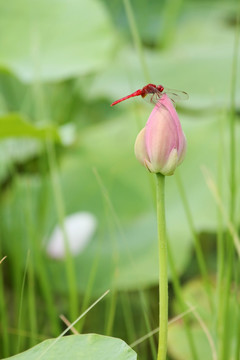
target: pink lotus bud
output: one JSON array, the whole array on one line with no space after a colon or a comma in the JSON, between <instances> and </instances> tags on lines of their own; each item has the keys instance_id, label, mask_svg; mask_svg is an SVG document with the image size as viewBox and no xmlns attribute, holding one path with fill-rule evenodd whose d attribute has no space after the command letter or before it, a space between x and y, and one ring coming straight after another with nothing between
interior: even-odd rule
<instances>
[{"instance_id":1,"label":"pink lotus bud","mask_svg":"<svg viewBox=\"0 0 240 360\"><path fill-rule=\"evenodd\" d=\"M140 132L137 137L135 144L135 154L138 160L151 172L156 173L160 173L164 175L172 175L177 167L183 161L186 150L186 139L181 127L178 115L171 101L165 93L158 102L150 115L145 127Z\"/></svg>"}]
</instances>

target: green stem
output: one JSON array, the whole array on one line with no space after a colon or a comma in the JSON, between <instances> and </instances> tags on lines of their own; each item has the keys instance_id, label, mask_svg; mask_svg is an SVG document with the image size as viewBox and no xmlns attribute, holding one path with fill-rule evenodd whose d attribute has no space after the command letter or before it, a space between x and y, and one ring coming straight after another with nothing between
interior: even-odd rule
<instances>
[{"instance_id":1,"label":"green stem","mask_svg":"<svg viewBox=\"0 0 240 360\"><path fill-rule=\"evenodd\" d=\"M148 314L149 313L146 299L143 291L139 291L140 293L140 298L142 306L143 312L143 314L147 331L149 333L151 332L151 328L149 319ZM154 338L151 336L149 339L150 346L151 350L152 358L155 359L156 359L157 355L156 347L155 345Z\"/></svg>"},{"instance_id":2,"label":"green stem","mask_svg":"<svg viewBox=\"0 0 240 360\"><path fill-rule=\"evenodd\" d=\"M235 225L236 219L236 201L237 197L236 168L236 115L236 91L238 63L238 51L239 47L240 27L239 15L240 13L240 7L237 11L237 18L235 39L234 48L232 69L231 90L230 120L229 122L230 148L230 202L229 206L230 220L233 225ZM229 296L231 285L233 272L234 258L234 246L232 237L230 233L228 235L226 269L227 269L225 290L223 296L224 326L222 346L222 350L220 354L220 359L227 359L230 357L229 352L230 354L231 339L228 332L229 308L230 304L229 303L230 296Z\"/></svg>"},{"instance_id":3,"label":"green stem","mask_svg":"<svg viewBox=\"0 0 240 360\"><path fill-rule=\"evenodd\" d=\"M29 263L29 259L30 253L28 251L26 262L25 269L24 271L22 284L21 291L19 309L18 320L18 324L19 334L17 344L17 353L20 352L21 340L22 318L23 307L24 301L24 293L26 281L26 277Z\"/></svg>"},{"instance_id":4,"label":"green stem","mask_svg":"<svg viewBox=\"0 0 240 360\"><path fill-rule=\"evenodd\" d=\"M127 338L129 339L129 343L133 342L136 337L135 324L133 320L133 312L131 308L130 298L129 300L130 293L124 292L120 294L121 298L122 305L123 317L125 321L126 330Z\"/></svg>"},{"instance_id":5,"label":"green stem","mask_svg":"<svg viewBox=\"0 0 240 360\"><path fill-rule=\"evenodd\" d=\"M218 206L217 211L217 217L218 221L217 232L217 286L216 290L217 300L217 305L216 332L218 341L218 356L220 357L222 347L224 332L224 322L223 299L224 289L225 269L226 253L225 240L223 232L223 220L221 212ZM218 167L218 186L219 192L221 197L223 197L223 182L222 184L223 176L223 149L222 145L224 141L224 136L223 121L224 120L220 119L219 126L219 134Z\"/></svg>"},{"instance_id":6,"label":"green stem","mask_svg":"<svg viewBox=\"0 0 240 360\"><path fill-rule=\"evenodd\" d=\"M236 360L240 359L240 311L238 303L238 299L236 299L237 307L236 306L237 310L237 316L238 322L237 320L236 337L236 345L235 356L235 360Z\"/></svg>"},{"instance_id":7,"label":"green stem","mask_svg":"<svg viewBox=\"0 0 240 360\"><path fill-rule=\"evenodd\" d=\"M150 82L150 76L146 62L145 58L142 44L138 29L136 23L134 16L134 13L131 5L130 0L123 0L124 5L128 20L132 36L133 37L133 41L139 57L143 71L146 82Z\"/></svg>"},{"instance_id":8,"label":"green stem","mask_svg":"<svg viewBox=\"0 0 240 360\"><path fill-rule=\"evenodd\" d=\"M165 360L167 352L167 343L168 321L168 285L167 262L167 248L166 235L165 212L164 197L165 183L165 177L161 174L156 174L157 186L157 211L158 233L159 255L159 319L159 334L158 353L157 360Z\"/></svg>"},{"instance_id":9,"label":"green stem","mask_svg":"<svg viewBox=\"0 0 240 360\"><path fill-rule=\"evenodd\" d=\"M37 313L36 308L35 287L35 283L34 272L33 261L32 257L29 258L28 277L28 312L29 316L28 316L31 335L30 341L30 345L33 346L36 344L37 334Z\"/></svg>"},{"instance_id":10,"label":"green stem","mask_svg":"<svg viewBox=\"0 0 240 360\"><path fill-rule=\"evenodd\" d=\"M159 32L160 35L158 39L158 45L163 49L164 49L172 45L174 38L175 35L177 31L176 29L177 27L177 23L180 13L183 2L182 0L169 0L171 1L166 1L165 4L163 11L163 18L161 22L161 29Z\"/></svg>"},{"instance_id":11,"label":"green stem","mask_svg":"<svg viewBox=\"0 0 240 360\"><path fill-rule=\"evenodd\" d=\"M117 298L117 294L115 289L112 293L110 298L109 299L110 305L106 312L107 314L107 318L105 334L108 336L111 336L112 334L114 322L114 319L116 314Z\"/></svg>"},{"instance_id":12,"label":"green stem","mask_svg":"<svg viewBox=\"0 0 240 360\"><path fill-rule=\"evenodd\" d=\"M66 254L66 274L68 283L69 295L69 306L70 322L77 318L78 312L78 304L77 283L75 270L75 266L73 258L70 253L68 237L66 230L64 221L65 217L65 212L59 176L58 175L56 163L56 156L54 146L51 138L46 138L46 146L49 165L51 181L55 199L56 207L60 228L62 232L63 236Z\"/></svg>"},{"instance_id":13,"label":"green stem","mask_svg":"<svg viewBox=\"0 0 240 360\"><path fill-rule=\"evenodd\" d=\"M1 356L2 354L5 358L6 357L10 356L10 350L9 352L10 346L10 338L8 332L9 321L7 309L7 302L3 278L3 266L6 264L1 263L0 266L0 295L0 308L1 328L1 335L2 351ZM3 257L3 255L0 248L0 262Z\"/></svg>"}]
</instances>

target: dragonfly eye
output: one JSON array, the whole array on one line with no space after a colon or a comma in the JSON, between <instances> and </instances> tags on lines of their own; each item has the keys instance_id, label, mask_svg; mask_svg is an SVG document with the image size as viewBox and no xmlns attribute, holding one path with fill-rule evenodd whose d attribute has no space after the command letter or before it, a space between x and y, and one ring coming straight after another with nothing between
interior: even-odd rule
<instances>
[{"instance_id":1,"label":"dragonfly eye","mask_svg":"<svg viewBox=\"0 0 240 360\"><path fill-rule=\"evenodd\" d=\"M162 85L158 85L157 88L158 91L163 92L164 88Z\"/></svg>"}]
</instances>

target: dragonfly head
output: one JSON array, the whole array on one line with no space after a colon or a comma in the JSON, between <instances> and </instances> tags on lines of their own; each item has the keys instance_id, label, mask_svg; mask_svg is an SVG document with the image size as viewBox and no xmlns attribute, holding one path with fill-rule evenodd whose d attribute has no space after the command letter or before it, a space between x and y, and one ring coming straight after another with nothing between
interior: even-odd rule
<instances>
[{"instance_id":1,"label":"dragonfly head","mask_svg":"<svg viewBox=\"0 0 240 360\"><path fill-rule=\"evenodd\" d=\"M164 88L162 85L157 85L157 87L156 87L158 91L163 92Z\"/></svg>"}]
</instances>

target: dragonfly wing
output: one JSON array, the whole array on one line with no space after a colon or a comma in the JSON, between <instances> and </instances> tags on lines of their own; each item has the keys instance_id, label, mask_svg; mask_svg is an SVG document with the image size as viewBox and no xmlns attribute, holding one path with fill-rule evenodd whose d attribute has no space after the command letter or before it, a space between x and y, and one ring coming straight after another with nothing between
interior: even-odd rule
<instances>
[{"instance_id":1,"label":"dragonfly wing","mask_svg":"<svg viewBox=\"0 0 240 360\"><path fill-rule=\"evenodd\" d=\"M144 99L146 101L152 105L156 106L156 105L160 107L165 106L160 102L159 101L162 97L164 94L164 92L162 93L158 91L153 94L150 94L150 93L145 96ZM175 108L176 106L176 101L175 97L174 100L170 95L169 97L172 102L174 106Z\"/></svg>"},{"instance_id":2,"label":"dragonfly wing","mask_svg":"<svg viewBox=\"0 0 240 360\"><path fill-rule=\"evenodd\" d=\"M160 92L157 94L153 94L152 97L151 102L154 104L160 106L158 107L165 106L159 101L165 93L160 93ZM167 94L172 103L175 108L176 106L176 98L174 97L172 97Z\"/></svg>"},{"instance_id":3,"label":"dragonfly wing","mask_svg":"<svg viewBox=\"0 0 240 360\"><path fill-rule=\"evenodd\" d=\"M164 88L164 91L173 102L179 102L177 101L187 100L189 99L189 95L186 92L178 90L166 88Z\"/></svg>"},{"instance_id":4,"label":"dragonfly wing","mask_svg":"<svg viewBox=\"0 0 240 360\"><path fill-rule=\"evenodd\" d=\"M167 94L167 95L171 100L174 106L175 108L176 106L176 102L188 99L188 95L186 92L177 90L167 89L169 88L164 88L164 91L160 92L159 90L155 88L151 88L149 93L146 95L145 99L149 102L155 105L158 104L160 99L162 98L163 94Z\"/></svg>"}]
</instances>

